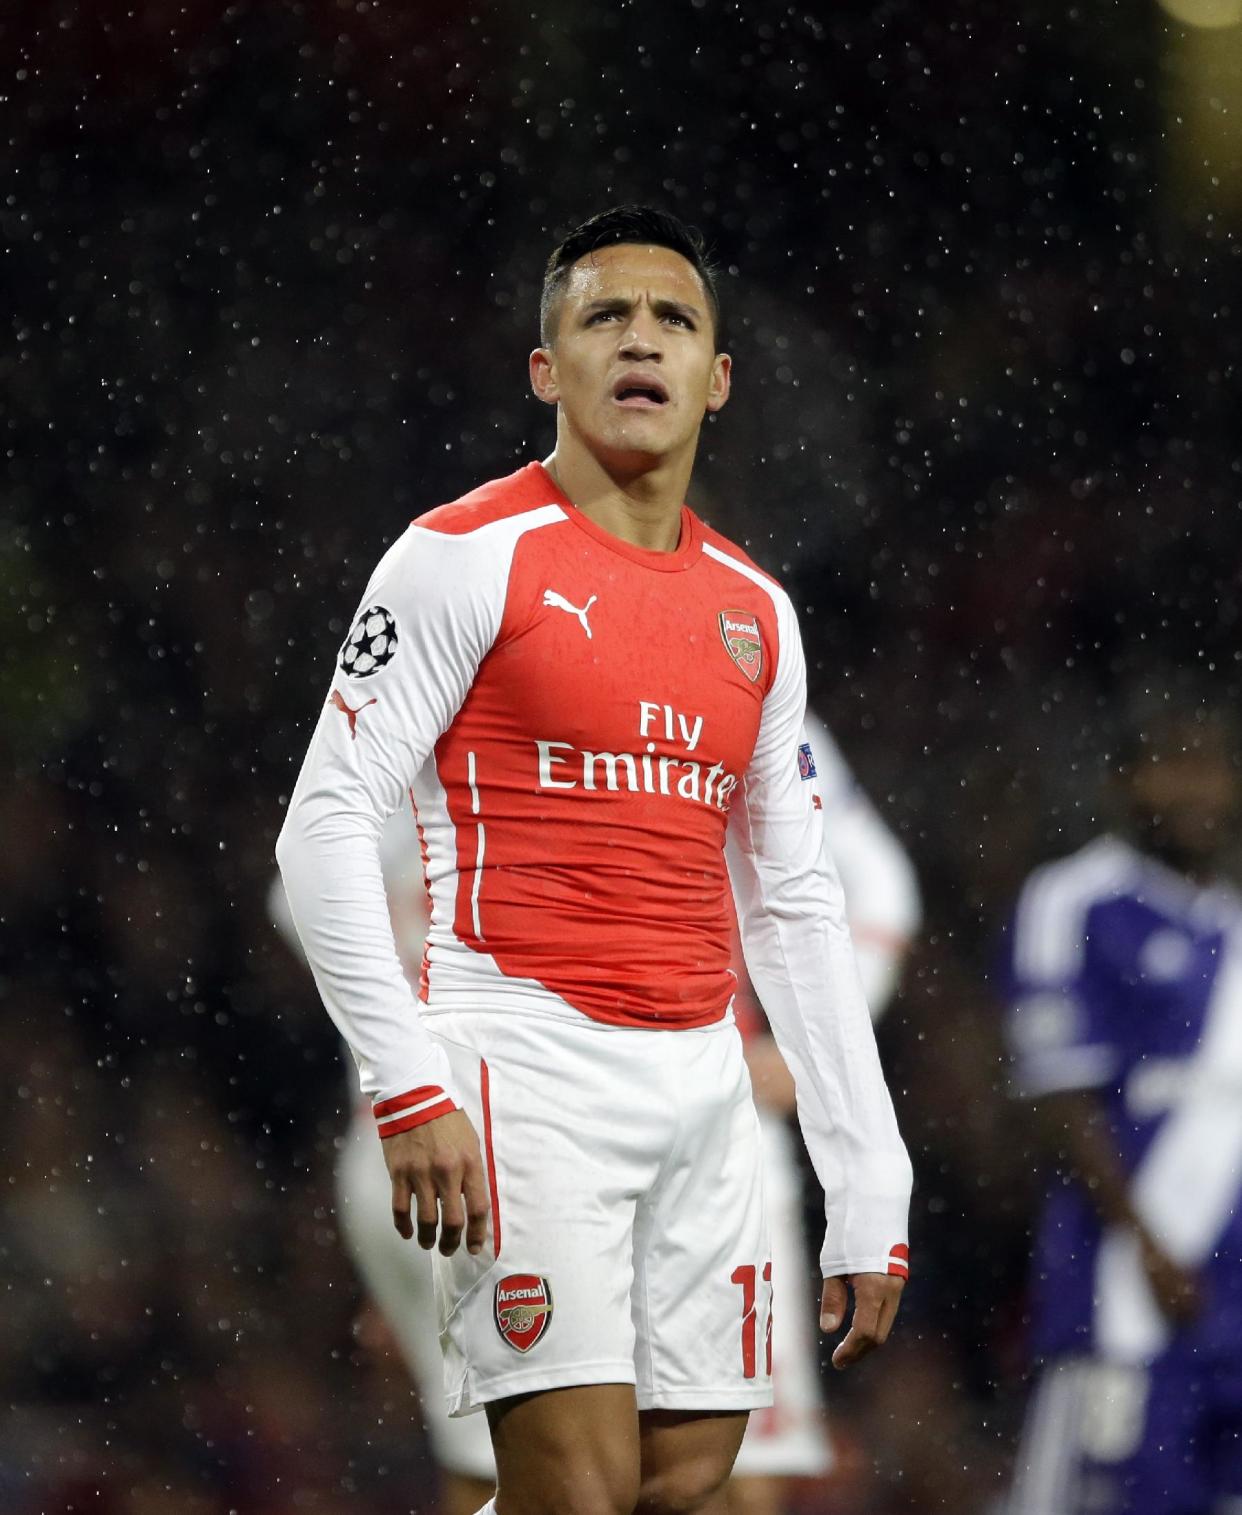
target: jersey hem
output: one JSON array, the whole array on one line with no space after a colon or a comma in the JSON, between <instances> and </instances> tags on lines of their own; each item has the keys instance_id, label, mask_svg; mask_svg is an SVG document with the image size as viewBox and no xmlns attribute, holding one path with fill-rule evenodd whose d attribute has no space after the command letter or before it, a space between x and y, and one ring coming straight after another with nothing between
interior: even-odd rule
<instances>
[{"instance_id":1,"label":"jersey hem","mask_svg":"<svg viewBox=\"0 0 1242 1515\"><path fill-rule=\"evenodd\" d=\"M732 1009L734 994L730 992L723 1005L709 1012L685 1015L645 1016L622 1010L614 1013L590 1010L531 978L513 979L523 987L505 994L505 983L484 985L482 993L477 983L463 986L445 982L443 962L433 962L428 997L420 1002L420 1020L426 1022L435 1016L444 1014L515 1013L554 1019L574 1024L585 1023L615 1029L682 1031L706 1029L733 1019Z\"/></svg>"},{"instance_id":2,"label":"jersey hem","mask_svg":"<svg viewBox=\"0 0 1242 1515\"><path fill-rule=\"evenodd\" d=\"M707 1022L690 1024L645 1021L632 1023L599 1020L564 1002L562 1006L534 1007L529 1004L497 1006L495 1002L476 1001L470 1004L435 1007L429 1004L422 1007L420 1017L433 1037L457 1045L450 1034L452 1022L459 1017L486 1017L502 1021L509 1018L554 1022L562 1026L612 1033L632 1031L685 1033L696 1032L712 1032L736 1027L736 1018L730 1004L717 1018ZM435 1023L442 1020L449 1022L443 1029Z\"/></svg>"}]
</instances>

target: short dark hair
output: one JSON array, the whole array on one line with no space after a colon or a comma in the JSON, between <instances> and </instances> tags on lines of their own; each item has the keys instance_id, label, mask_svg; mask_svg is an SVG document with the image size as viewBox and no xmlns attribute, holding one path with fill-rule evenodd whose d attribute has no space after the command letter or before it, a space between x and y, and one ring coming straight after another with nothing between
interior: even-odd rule
<instances>
[{"instance_id":1,"label":"short dark hair","mask_svg":"<svg viewBox=\"0 0 1242 1515\"><path fill-rule=\"evenodd\" d=\"M555 310L567 284L570 270L579 259L601 248L624 244L641 244L667 247L684 257L698 273L706 293L718 342L721 334L721 314L715 279L716 272L701 232L668 213L646 205L623 205L600 212L571 231L552 252L546 265L540 304L540 338L546 346L553 333Z\"/></svg>"},{"instance_id":2,"label":"short dark hair","mask_svg":"<svg viewBox=\"0 0 1242 1515\"><path fill-rule=\"evenodd\" d=\"M1226 699L1206 684L1196 669L1159 669L1118 699L1120 718L1117 746L1117 767L1126 774L1146 762L1173 759L1184 753L1220 746L1235 759L1242 745L1238 722Z\"/></svg>"}]
</instances>

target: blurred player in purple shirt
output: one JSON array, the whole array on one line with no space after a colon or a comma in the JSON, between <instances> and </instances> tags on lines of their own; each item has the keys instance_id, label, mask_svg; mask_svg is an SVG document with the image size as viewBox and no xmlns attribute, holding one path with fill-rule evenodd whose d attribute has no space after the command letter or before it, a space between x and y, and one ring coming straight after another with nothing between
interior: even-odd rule
<instances>
[{"instance_id":1,"label":"blurred player in purple shirt","mask_svg":"<svg viewBox=\"0 0 1242 1515\"><path fill-rule=\"evenodd\" d=\"M1037 1102L1054 1171L1035 1250L1032 1295L1033 1347L1042 1366L1018 1458L1010 1515L1242 1515L1242 902L1224 874L1239 803L1239 733L1225 715L1188 702L1143 724L1122 768L1130 819L1128 835L1104 835L1074 855L1036 870L1021 894L1012 931L1009 1029L1020 1093Z\"/></svg>"}]
</instances>

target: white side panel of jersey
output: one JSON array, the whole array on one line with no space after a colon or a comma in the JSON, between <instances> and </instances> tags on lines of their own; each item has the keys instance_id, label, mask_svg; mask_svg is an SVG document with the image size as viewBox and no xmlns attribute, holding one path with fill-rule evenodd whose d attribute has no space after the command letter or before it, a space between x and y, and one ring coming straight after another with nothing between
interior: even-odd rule
<instances>
[{"instance_id":1,"label":"white side panel of jersey","mask_svg":"<svg viewBox=\"0 0 1242 1515\"><path fill-rule=\"evenodd\" d=\"M814 807L812 786L800 779L798 760L806 707L805 665L796 617L787 596L762 575L708 545L703 550L769 594L777 612L780 641L774 683L767 696L753 758L734 800L730 823L736 838L731 871L746 964L796 1086L800 1127L826 1198L827 1229L820 1262L825 1276L862 1272L887 1273L892 1246L905 1243L912 1172L884 1080L849 936L840 881L825 848L820 811Z\"/></svg>"},{"instance_id":2,"label":"white side panel of jersey","mask_svg":"<svg viewBox=\"0 0 1242 1515\"><path fill-rule=\"evenodd\" d=\"M1192 1270L1204 1264L1242 1196L1242 927L1229 937L1207 1011L1202 1042L1188 1066L1188 1077L1178 1103L1162 1123L1130 1182L1135 1210L1161 1246L1175 1260ZM1134 1363L1152 1360L1169 1340L1170 1326L1153 1299L1133 1233L1114 1228L1102 1239L1097 1262L1097 1349L1115 1361Z\"/></svg>"}]
</instances>

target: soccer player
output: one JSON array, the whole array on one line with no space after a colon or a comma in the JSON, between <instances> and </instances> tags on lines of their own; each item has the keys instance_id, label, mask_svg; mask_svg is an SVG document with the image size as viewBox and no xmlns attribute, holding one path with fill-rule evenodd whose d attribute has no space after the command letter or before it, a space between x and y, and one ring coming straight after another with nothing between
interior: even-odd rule
<instances>
[{"instance_id":1,"label":"soccer player","mask_svg":"<svg viewBox=\"0 0 1242 1515\"><path fill-rule=\"evenodd\" d=\"M1238 732L1220 716L1189 705L1150 722L1124 764L1130 835L1105 835L1072 856L1039 869L1023 889L1013 927L1011 1032L1020 1089L1039 1103L1055 1170L1034 1258L1033 1341L1043 1365L1017 1460L1011 1515L1237 1515L1242 1509L1242 902L1221 871L1239 801Z\"/></svg>"},{"instance_id":2,"label":"soccer player","mask_svg":"<svg viewBox=\"0 0 1242 1515\"><path fill-rule=\"evenodd\" d=\"M733 968L740 980L732 1006L743 1041L760 1120L764 1190L773 1260L773 1405L751 1415L727 1490L730 1515L775 1515L782 1507L786 1479L821 1475L830 1465L817 1357L803 1288L807 1254L799 1166L786 1120L795 1110L795 1086L754 998L738 943L734 943ZM390 1183L368 1100L358 1108L340 1148L336 1172L337 1216L347 1248L371 1297L391 1330L420 1393L425 1429L442 1476L444 1515L471 1515L487 1497L496 1478L485 1416L449 1417L444 1408L443 1371L436 1331L430 1260L403 1241L391 1224L388 1210ZM902 961L921 917L917 878L902 846L864 795L825 725L808 709L805 727L814 756L831 854L839 872L861 980L873 1021L880 1019L896 987ZM407 805L390 817L381 838L381 860L394 935L407 979L417 980L426 938L425 890L412 811ZM271 916L291 949L304 959L279 877L269 895Z\"/></svg>"},{"instance_id":3,"label":"soccer player","mask_svg":"<svg viewBox=\"0 0 1242 1515\"><path fill-rule=\"evenodd\" d=\"M699 241L674 219L641 207L608 211L571 234L550 258L530 376L536 395L558 411L554 453L416 520L379 563L345 643L277 847L292 912L324 1001L352 1049L383 1140L398 1230L438 1249L436 1278L451 1411L487 1410L498 1469L498 1515L597 1515L698 1509L727 1478L750 1410L770 1403L770 1264L762 1199L757 1121L731 1005L725 826L737 841L732 879L748 966L798 1088L799 1119L826 1195L821 1326L832 1332L854 1311L833 1360L848 1366L887 1338L906 1273L910 1168L885 1087L848 935L839 883L825 855L812 758L802 733L806 677L795 615L784 591L683 506L703 418L728 400L731 360L719 350L717 293ZM417 808L432 910L419 1002L412 1000L394 946L377 854L384 819L409 798Z\"/></svg>"}]
</instances>

